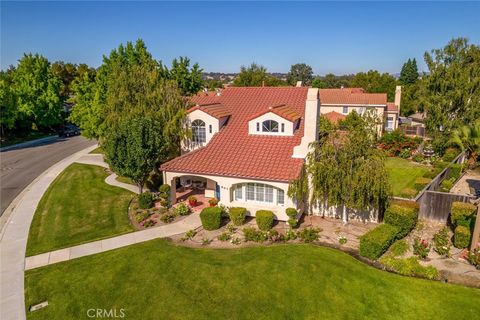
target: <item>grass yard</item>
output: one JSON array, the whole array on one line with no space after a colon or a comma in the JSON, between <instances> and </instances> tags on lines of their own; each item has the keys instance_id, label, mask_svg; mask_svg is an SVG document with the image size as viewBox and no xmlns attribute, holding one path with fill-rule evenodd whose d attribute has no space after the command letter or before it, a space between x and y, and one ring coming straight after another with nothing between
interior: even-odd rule
<instances>
[{"instance_id":1,"label":"grass yard","mask_svg":"<svg viewBox=\"0 0 480 320\"><path fill-rule=\"evenodd\" d=\"M95 308L124 310L126 319L377 319L475 319L480 312L480 290L425 280L405 277L374 269L337 250L310 245L280 245L227 250L213 249L196 249L177 246L160 239L100 254L28 271L25 277L26 307L47 299L49 304L46 308L27 315L29 319L75 319L86 318L87 309Z\"/></svg>"},{"instance_id":2,"label":"grass yard","mask_svg":"<svg viewBox=\"0 0 480 320\"><path fill-rule=\"evenodd\" d=\"M103 180L108 176L101 167L90 165L74 163L61 173L46 191L37 208L31 225L27 247L27 256L33 255L121 234L133 231L126 212L128 204L134 194L124 189L108 185Z\"/></svg>"},{"instance_id":3,"label":"grass yard","mask_svg":"<svg viewBox=\"0 0 480 320\"><path fill-rule=\"evenodd\" d=\"M389 173L390 181L392 187L393 195L396 196L401 196L404 189L414 189L415 180L420 177L432 169L427 166L416 163L405 159L393 157L388 157L386 160L386 167Z\"/></svg>"},{"instance_id":4,"label":"grass yard","mask_svg":"<svg viewBox=\"0 0 480 320\"><path fill-rule=\"evenodd\" d=\"M98 147L93 150L89 152L91 153L89 154L103 154L104 152L102 147Z\"/></svg>"}]
</instances>

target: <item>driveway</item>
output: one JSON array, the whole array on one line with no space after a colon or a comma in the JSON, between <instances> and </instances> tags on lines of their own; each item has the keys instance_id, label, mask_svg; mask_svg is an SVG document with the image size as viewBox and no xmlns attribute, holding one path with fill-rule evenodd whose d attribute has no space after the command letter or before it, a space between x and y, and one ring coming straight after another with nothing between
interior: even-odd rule
<instances>
[{"instance_id":1,"label":"driveway","mask_svg":"<svg viewBox=\"0 0 480 320\"><path fill-rule=\"evenodd\" d=\"M0 185L1 189L0 206L0 215L4 214L5 210L17 195L37 177L43 172L54 164L67 157L79 151L95 144L97 141L87 139L79 136L68 138L58 138L23 148L7 150L0 153L1 165Z\"/></svg>"}]
</instances>

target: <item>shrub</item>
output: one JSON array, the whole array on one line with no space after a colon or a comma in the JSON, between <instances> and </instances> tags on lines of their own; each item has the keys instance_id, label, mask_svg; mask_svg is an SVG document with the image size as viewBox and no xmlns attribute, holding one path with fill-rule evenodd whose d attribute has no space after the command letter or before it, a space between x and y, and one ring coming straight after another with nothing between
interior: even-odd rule
<instances>
[{"instance_id":1,"label":"shrub","mask_svg":"<svg viewBox=\"0 0 480 320\"><path fill-rule=\"evenodd\" d=\"M365 257L373 260L377 259L386 251L396 238L401 230L399 227L393 225L387 224L380 224L380 225L366 233L360 237L360 254Z\"/></svg>"},{"instance_id":2,"label":"shrub","mask_svg":"<svg viewBox=\"0 0 480 320\"><path fill-rule=\"evenodd\" d=\"M415 197L418 192L417 190L410 188L405 188L401 190L400 195L400 196L404 198L408 198L410 199Z\"/></svg>"},{"instance_id":3,"label":"shrub","mask_svg":"<svg viewBox=\"0 0 480 320\"><path fill-rule=\"evenodd\" d=\"M284 238L286 240L284 241L296 240L297 238L297 233L290 229L291 230L287 230L287 231Z\"/></svg>"},{"instance_id":4,"label":"shrub","mask_svg":"<svg viewBox=\"0 0 480 320\"><path fill-rule=\"evenodd\" d=\"M174 221L176 216L175 211L169 211L161 216L160 219L163 222L168 224Z\"/></svg>"},{"instance_id":5,"label":"shrub","mask_svg":"<svg viewBox=\"0 0 480 320\"><path fill-rule=\"evenodd\" d=\"M343 245L347 243L347 238L344 236L339 236L338 239L339 244Z\"/></svg>"},{"instance_id":6,"label":"shrub","mask_svg":"<svg viewBox=\"0 0 480 320\"><path fill-rule=\"evenodd\" d=\"M423 174L423 177L431 179L435 178L439 173L438 169L436 170L433 169L428 171Z\"/></svg>"},{"instance_id":7,"label":"shrub","mask_svg":"<svg viewBox=\"0 0 480 320\"><path fill-rule=\"evenodd\" d=\"M430 246L428 242L426 240L418 238L415 238L414 241L413 248L414 254L418 256L422 259L425 259L430 251Z\"/></svg>"},{"instance_id":8,"label":"shrub","mask_svg":"<svg viewBox=\"0 0 480 320\"><path fill-rule=\"evenodd\" d=\"M148 209L152 207L153 205L153 195L149 192L144 192L138 196L139 207L143 209Z\"/></svg>"},{"instance_id":9,"label":"shrub","mask_svg":"<svg viewBox=\"0 0 480 320\"><path fill-rule=\"evenodd\" d=\"M470 229L464 226L459 225L455 228L454 235L454 246L457 248L466 248L470 244L470 240L471 236Z\"/></svg>"},{"instance_id":10,"label":"shrub","mask_svg":"<svg viewBox=\"0 0 480 320\"><path fill-rule=\"evenodd\" d=\"M405 201L395 201L389 206L385 212L384 217L384 222L391 225L399 227L400 231L397 235L399 239L405 237L415 226L417 222L418 216L419 207L417 203L413 202Z\"/></svg>"},{"instance_id":11,"label":"shrub","mask_svg":"<svg viewBox=\"0 0 480 320\"><path fill-rule=\"evenodd\" d=\"M140 210L135 213L135 220L139 223L147 219L150 215L148 211L144 211Z\"/></svg>"},{"instance_id":12,"label":"shrub","mask_svg":"<svg viewBox=\"0 0 480 320\"><path fill-rule=\"evenodd\" d=\"M414 155L413 158L414 161L419 163L425 160L424 156L421 154L418 153Z\"/></svg>"},{"instance_id":13,"label":"shrub","mask_svg":"<svg viewBox=\"0 0 480 320\"><path fill-rule=\"evenodd\" d=\"M163 178L161 174L156 173L152 173L148 178L146 182L145 183L146 187L151 190L159 190L159 188L161 185L163 181Z\"/></svg>"},{"instance_id":14,"label":"shrub","mask_svg":"<svg viewBox=\"0 0 480 320\"><path fill-rule=\"evenodd\" d=\"M419 177L415 180L414 187L415 189L419 191L420 191L427 185L432 181L432 179L423 177Z\"/></svg>"},{"instance_id":15,"label":"shrub","mask_svg":"<svg viewBox=\"0 0 480 320\"><path fill-rule=\"evenodd\" d=\"M186 215L190 214L190 208L184 203L180 203L176 208L177 213L182 216L186 216Z\"/></svg>"},{"instance_id":16,"label":"shrub","mask_svg":"<svg viewBox=\"0 0 480 320\"><path fill-rule=\"evenodd\" d=\"M451 222L454 226L457 226L459 220L471 220L473 217L475 213L476 208L475 205L469 203L457 202L453 202L451 208L451 214L450 218Z\"/></svg>"},{"instance_id":17,"label":"shrub","mask_svg":"<svg viewBox=\"0 0 480 320\"><path fill-rule=\"evenodd\" d=\"M421 265L416 257L411 257L404 259L397 259L391 256L385 256L379 260L388 270L396 272L403 275L410 276L415 276L430 279L439 279L439 272L435 267L431 266L425 267Z\"/></svg>"},{"instance_id":18,"label":"shrub","mask_svg":"<svg viewBox=\"0 0 480 320\"><path fill-rule=\"evenodd\" d=\"M227 232L224 232L218 236L218 240L225 242L225 241L229 241L231 239L231 235Z\"/></svg>"},{"instance_id":19,"label":"shrub","mask_svg":"<svg viewBox=\"0 0 480 320\"><path fill-rule=\"evenodd\" d=\"M285 211L287 215L290 219L296 219L297 215L298 215L298 211L294 208L287 208Z\"/></svg>"},{"instance_id":20,"label":"shrub","mask_svg":"<svg viewBox=\"0 0 480 320\"><path fill-rule=\"evenodd\" d=\"M262 242L266 240L267 238L266 234L252 227L247 227L243 229L244 238L246 242L251 241L258 242Z\"/></svg>"},{"instance_id":21,"label":"shrub","mask_svg":"<svg viewBox=\"0 0 480 320\"><path fill-rule=\"evenodd\" d=\"M245 221L247 211L246 208L242 207L233 207L229 209L229 217L230 219L234 225L238 226L242 225Z\"/></svg>"},{"instance_id":22,"label":"shrub","mask_svg":"<svg viewBox=\"0 0 480 320\"><path fill-rule=\"evenodd\" d=\"M461 174L463 169L463 165L461 164L452 164L448 167L450 168L449 177L451 179L454 181L455 181L459 178Z\"/></svg>"},{"instance_id":23,"label":"shrub","mask_svg":"<svg viewBox=\"0 0 480 320\"><path fill-rule=\"evenodd\" d=\"M146 220L145 220L143 224L144 227L147 228L154 226L157 223L153 220L150 219Z\"/></svg>"},{"instance_id":24,"label":"shrub","mask_svg":"<svg viewBox=\"0 0 480 320\"><path fill-rule=\"evenodd\" d=\"M220 228L221 224L222 212L221 208L217 207L209 207L203 209L200 214L202 225L205 230L215 230Z\"/></svg>"},{"instance_id":25,"label":"shrub","mask_svg":"<svg viewBox=\"0 0 480 320\"><path fill-rule=\"evenodd\" d=\"M267 231L271 229L273 225L274 215L272 211L266 210L258 210L256 213L256 223L259 229L263 231Z\"/></svg>"},{"instance_id":26,"label":"shrub","mask_svg":"<svg viewBox=\"0 0 480 320\"><path fill-rule=\"evenodd\" d=\"M399 156L400 157L404 159L406 159L410 157L412 152L411 151L409 148L407 148L400 151Z\"/></svg>"},{"instance_id":27,"label":"shrub","mask_svg":"<svg viewBox=\"0 0 480 320\"><path fill-rule=\"evenodd\" d=\"M448 148L445 152L442 158L443 161L448 162L452 162L459 153L459 151L453 148Z\"/></svg>"},{"instance_id":28,"label":"shrub","mask_svg":"<svg viewBox=\"0 0 480 320\"><path fill-rule=\"evenodd\" d=\"M448 257L450 254L450 244L449 240L448 227L444 227L436 233L434 235L433 239L434 249L439 255Z\"/></svg>"},{"instance_id":29,"label":"shrub","mask_svg":"<svg viewBox=\"0 0 480 320\"><path fill-rule=\"evenodd\" d=\"M181 239L183 241L189 240L193 238L197 233L195 230L191 229L190 231L189 229Z\"/></svg>"},{"instance_id":30,"label":"shrub","mask_svg":"<svg viewBox=\"0 0 480 320\"><path fill-rule=\"evenodd\" d=\"M455 182L455 180L448 178L450 179L444 179L440 185L440 191L445 192L449 192L450 190L453 186Z\"/></svg>"},{"instance_id":31,"label":"shrub","mask_svg":"<svg viewBox=\"0 0 480 320\"><path fill-rule=\"evenodd\" d=\"M397 257L405 254L408 250L408 244L406 240L404 239L400 240L398 240L390 247L389 252L390 252L392 256Z\"/></svg>"},{"instance_id":32,"label":"shrub","mask_svg":"<svg viewBox=\"0 0 480 320\"><path fill-rule=\"evenodd\" d=\"M162 185L158 188L159 192L162 195L160 196L165 195L168 197L170 193L170 186L168 184L164 184Z\"/></svg>"},{"instance_id":33,"label":"shrub","mask_svg":"<svg viewBox=\"0 0 480 320\"><path fill-rule=\"evenodd\" d=\"M288 221L288 225L292 228L295 228L297 226L298 222L296 219L292 218L291 217Z\"/></svg>"},{"instance_id":34,"label":"shrub","mask_svg":"<svg viewBox=\"0 0 480 320\"><path fill-rule=\"evenodd\" d=\"M207 245L211 243L212 241L213 240L208 238L204 237L206 238L202 238L202 245Z\"/></svg>"},{"instance_id":35,"label":"shrub","mask_svg":"<svg viewBox=\"0 0 480 320\"><path fill-rule=\"evenodd\" d=\"M321 229L319 228L307 228L298 232L297 236L303 241L307 243L315 241L319 239L319 234L321 231Z\"/></svg>"},{"instance_id":36,"label":"shrub","mask_svg":"<svg viewBox=\"0 0 480 320\"><path fill-rule=\"evenodd\" d=\"M475 250L469 252L467 257L469 262L478 269L480 269L480 247L478 247L474 249Z\"/></svg>"}]
</instances>

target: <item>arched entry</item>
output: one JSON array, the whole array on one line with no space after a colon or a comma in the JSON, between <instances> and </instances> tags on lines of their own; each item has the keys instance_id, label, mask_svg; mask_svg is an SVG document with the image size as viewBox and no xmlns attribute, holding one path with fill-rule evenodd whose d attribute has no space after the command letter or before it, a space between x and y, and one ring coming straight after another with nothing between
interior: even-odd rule
<instances>
[{"instance_id":1,"label":"arched entry","mask_svg":"<svg viewBox=\"0 0 480 320\"><path fill-rule=\"evenodd\" d=\"M171 181L172 199L172 203L182 202L187 200L189 196L195 196L199 203L199 207L208 206L208 200L212 198L216 198L220 200L219 197L219 188L217 184L214 180L199 176L191 175L183 175L172 178L174 179Z\"/></svg>"}]
</instances>

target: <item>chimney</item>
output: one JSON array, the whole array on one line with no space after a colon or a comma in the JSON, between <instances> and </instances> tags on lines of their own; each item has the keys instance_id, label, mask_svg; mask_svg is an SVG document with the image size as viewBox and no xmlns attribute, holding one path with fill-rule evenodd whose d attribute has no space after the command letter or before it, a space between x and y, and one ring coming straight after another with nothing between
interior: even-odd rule
<instances>
[{"instance_id":1,"label":"chimney","mask_svg":"<svg viewBox=\"0 0 480 320\"><path fill-rule=\"evenodd\" d=\"M309 145L314 141L318 140L318 127L320 111L319 94L319 88L309 88L307 94L307 99L305 105L305 112L304 116L301 121L304 121L304 133L300 145L294 147L292 158L305 158L310 150Z\"/></svg>"},{"instance_id":2,"label":"chimney","mask_svg":"<svg viewBox=\"0 0 480 320\"><path fill-rule=\"evenodd\" d=\"M401 95L401 86L396 86L394 102L395 105L398 106L398 112L400 112Z\"/></svg>"},{"instance_id":3,"label":"chimney","mask_svg":"<svg viewBox=\"0 0 480 320\"><path fill-rule=\"evenodd\" d=\"M302 81L297 81L296 83L296 87L302 87Z\"/></svg>"}]
</instances>

